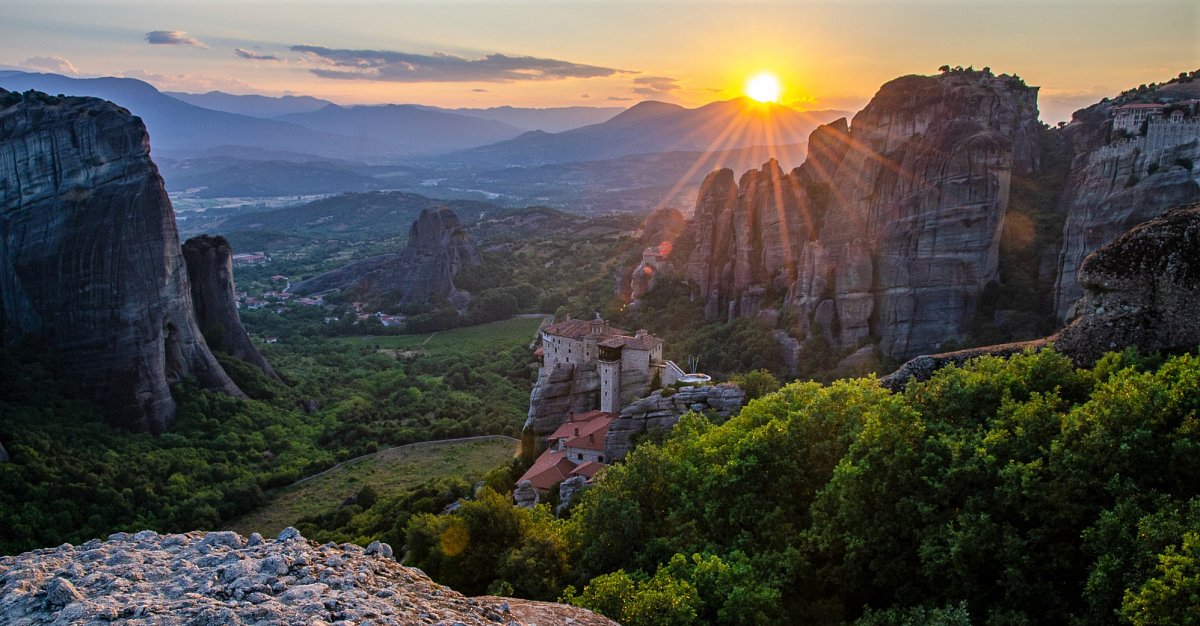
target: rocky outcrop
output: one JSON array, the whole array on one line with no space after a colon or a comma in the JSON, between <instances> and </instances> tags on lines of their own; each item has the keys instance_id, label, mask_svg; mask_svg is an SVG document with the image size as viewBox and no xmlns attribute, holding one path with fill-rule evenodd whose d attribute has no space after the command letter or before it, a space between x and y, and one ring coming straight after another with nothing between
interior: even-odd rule
<instances>
[{"instance_id":1,"label":"rocky outcrop","mask_svg":"<svg viewBox=\"0 0 1200 626\"><path fill-rule=\"evenodd\" d=\"M575 500L588 486L588 478L580 475L576 475L568 478L560 483L559 488L559 503L555 509L555 514L560 517L566 514Z\"/></svg>"},{"instance_id":2,"label":"rocky outcrop","mask_svg":"<svg viewBox=\"0 0 1200 626\"><path fill-rule=\"evenodd\" d=\"M76 547L69 544L0 559L0 622L7 624L95 624L116 622L139 625L179 624L235 626L242 624L460 624L464 626L539 625L616 626L610 621L583 609L556 604L495 597L468 598L431 580L419 570L402 566L390 557L390 547L376 542L366 549L350 544L316 545L289 528L272 541L253 535L247 540L232 532L160 535L152 531L113 534L107 541L93 540Z\"/></svg>"},{"instance_id":3,"label":"rocky outcrop","mask_svg":"<svg viewBox=\"0 0 1200 626\"><path fill-rule=\"evenodd\" d=\"M187 268L196 320L210 348L223 351L262 370L265 375L278 380L278 376L253 344L239 318L233 276L232 250L226 238L204 235L188 239L183 245L183 253Z\"/></svg>"},{"instance_id":4,"label":"rocky outcrop","mask_svg":"<svg viewBox=\"0 0 1200 626\"><path fill-rule=\"evenodd\" d=\"M1066 214L1053 297L1055 315L1062 322L1071 321L1078 313L1074 305L1084 292L1077 274L1084 258L1136 225L1158 216L1168 207L1200 201L1200 141L1190 141L1153 153L1147 152L1145 138L1120 139L1110 134L1114 106L1128 102L1117 100L1103 102L1076 113L1071 124L1061 131L1068 137L1073 155L1072 168L1063 190L1060 210Z\"/></svg>"},{"instance_id":5,"label":"rocky outcrop","mask_svg":"<svg viewBox=\"0 0 1200 626\"><path fill-rule=\"evenodd\" d=\"M480 265L481 258L478 250L464 229L457 215L449 208L443 206L424 210L411 226L407 247L399 253L376 256L361 260L301 282L293 286L292 291L302 294L322 292L334 289L351 289L359 291L391 294L401 303L423 303L433 297L445 298L460 308L464 308L469 300L469 295L455 287L453 280L462 267Z\"/></svg>"},{"instance_id":6,"label":"rocky outcrop","mask_svg":"<svg viewBox=\"0 0 1200 626\"><path fill-rule=\"evenodd\" d=\"M799 330L805 333L816 323L833 336L835 349L848 353L865 340L877 341L885 356L917 355L963 333L985 286L997 278L999 244L1012 175L1032 173L1038 166L1036 89L1013 77L973 71L956 71L933 77L907 76L886 83L848 127L844 119L817 129L810 138L809 156L803 165L785 176L774 161L744 175L736 185L728 169L712 173L702 186L690 231L695 236L684 276L698 285L707 319L754 315L769 293L787 293L786 303L797 313Z\"/></svg>"},{"instance_id":7,"label":"rocky outcrop","mask_svg":"<svg viewBox=\"0 0 1200 626\"><path fill-rule=\"evenodd\" d=\"M540 502L540 495L530 480L522 480L517 483L513 492L514 505L521 508L533 508Z\"/></svg>"},{"instance_id":8,"label":"rocky outcrop","mask_svg":"<svg viewBox=\"0 0 1200 626\"><path fill-rule=\"evenodd\" d=\"M1071 324L1053 336L1033 341L989 346L956 352L921 356L906 363L897 371L881 379L883 385L897 391L913 380L926 380L940 367L962 364L979 356L1005 356L1050 346L1069 357L1080 367L1090 368L1107 352L1133 347L1144 353L1190 351L1200 346L1200 262L1200 204L1170 210L1160 217L1138 226L1088 257L1081 266L1078 279L1085 292L1078 305L1079 315Z\"/></svg>"},{"instance_id":9,"label":"rocky outcrop","mask_svg":"<svg viewBox=\"0 0 1200 626\"><path fill-rule=\"evenodd\" d=\"M712 320L754 315L760 301L751 294L753 290L759 298L765 286L772 285L785 290L794 276L796 259L801 243L807 240L809 223L802 219L802 194L791 176L786 175L773 158L759 170L750 170L736 183L732 170L724 169L711 173L702 183L691 227L690 240L694 242L683 274L698 287L706 319Z\"/></svg>"},{"instance_id":10,"label":"rocky outcrop","mask_svg":"<svg viewBox=\"0 0 1200 626\"><path fill-rule=\"evenodd\" d=\"M669 429L677 423L679 417L690 411L709 414L719 418L727 418L739 411L745 400L745 392L731 382L716 385L690 386L669 390L665 395L662 390L653 392L650 396L636 401L622 409L619 418L610 423L605 443L605 457L611 459L619 459L625 457L631 446L631 440L634 436L652 431Z\"/></svg>"},{"instance_id":11,"label":"rocky outcrop","mask_svg":"<svg viewBox=\"0 0 1200 626\"><path fill-rule=\"evenodd\" d=\"M539 377L531 392L530 405L524 430L537 436L539 440L553 433L565 416L572 413L579 414L595 409L600 404L600 379L595 363L581 365L559 362L544 375Z\"/></svg>"},{"instance_id":12,"label":"rocky outcrop","mask_svg":"<svg viewBox=\"0 0 1200 626\"><path fill-rule=\"evenodd\" d=\"M0 265L0 319L5 343L28 337L62 353L68 369L86 390L109 410L112 423L136 430L164 431L176 410L169 386L192 375L205 387L242 395L211 354L194 319L190 290L171 205L149 151L149 139L142 121L116 105L93 98L57 98L31 92L21 96L0 90Z\"/></svg>"},{"instance_id":13,"label":"rocky outcrop","mask_svg":"<svg viewBox=\"0 0 1200 626\"><path fill-rule=\"evenodd\" d=\"M851 123L849 145L830 178L822 180L830 192L819 231L802 256L791 299L802 321L812 322L826 300L831 302L837 347L847 350L866 338L877 338L883 354L901 357L919 353L963 332L985 286L997 277L999 244L1012 175L1031 173L1039 163L1034 141L1037 128L1036 88L1027 87L1018 79L981 72L952 72L937 77L911 76L889 81Z\"/></svg>"},{"instance_id":14,"label":"rocky outcrop","mask_svg":"<svg viewBox=\"0 0 1200 626\"><path fill-rule=\"evenodd\" d=\"M1081 266L1078 277L1085 294L1078 304L1079 317L1053 338L1056 349L1070 356L1079 366L1090 367L1106 352L1133 346L1143 352L1196 350L1200 345L1200 204L1169 210L1160 217L1140 225L1088 257Z\"/></svg>"}]
</instances>

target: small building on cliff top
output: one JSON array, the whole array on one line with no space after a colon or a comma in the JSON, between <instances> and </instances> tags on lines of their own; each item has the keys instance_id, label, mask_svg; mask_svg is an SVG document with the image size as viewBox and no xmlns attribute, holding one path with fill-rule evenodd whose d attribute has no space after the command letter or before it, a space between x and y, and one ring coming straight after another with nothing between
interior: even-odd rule
<instances>
[{"instance_id":1,"label":"small building on cliff top","mask_svg":"<svg viewBox=\"0 0 1200 626\"><path fill-rule=\"evenodd\" d=\"M560 363L576 365L595 364L599 371L601 384L600 410L617 414L623 405L648 394L656 374L661 385L671 385L685 374L677 365L662 358L663 340L641 329L632 334L609 324L598 316L592 320L575 320L568 316L565 320L545 327L541 334L542 346L538 355L541 377Z\"/></svg>"}]
</instances>

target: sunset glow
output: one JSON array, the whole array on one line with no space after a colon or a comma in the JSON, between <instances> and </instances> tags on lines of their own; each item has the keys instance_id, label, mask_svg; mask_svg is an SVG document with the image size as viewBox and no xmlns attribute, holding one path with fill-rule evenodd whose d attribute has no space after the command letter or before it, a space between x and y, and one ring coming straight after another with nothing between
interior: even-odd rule
<instances>
[{"instance_id":1,"label":"sunset glow","mask_svg":"<svg viewBox=\"0 0 1200 626\"><path fill-rule=\"evenodd\" d=\"M778 102L782 91L781 85L778 80L774 75L767 73L761 73L751 78L747 83L745 89L746 95L755 100L762 102Z\"/></svg>"}]
</instances>

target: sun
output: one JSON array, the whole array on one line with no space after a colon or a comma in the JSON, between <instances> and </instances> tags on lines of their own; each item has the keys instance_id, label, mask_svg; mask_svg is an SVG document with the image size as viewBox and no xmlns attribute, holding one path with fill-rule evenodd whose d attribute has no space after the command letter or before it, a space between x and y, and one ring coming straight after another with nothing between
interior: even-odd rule
<instances>
[{"instance_id":1,"label":"sun","mask_svg":"<svg viewBox=\"0 0 1200 626\"><path fill-rule=\"evenodd\" d=\"M773 75L769 73L760 73L750 78L747 82L745 88L746 95L755 100L763 103L778 102L782 89L778 79Z\"/></svg>"}]
</instances>

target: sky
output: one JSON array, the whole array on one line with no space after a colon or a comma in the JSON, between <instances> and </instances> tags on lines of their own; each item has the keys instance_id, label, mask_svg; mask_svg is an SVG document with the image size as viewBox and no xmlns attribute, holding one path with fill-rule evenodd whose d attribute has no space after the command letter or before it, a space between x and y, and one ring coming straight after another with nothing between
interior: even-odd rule
<instances>
[{"instance_id":1,"label":"sky","mask_svg":"<svg viewBox=\"0 0 1200 626\"><path fill-rule=\"evenodd\" d=\"M784 86L783 101L798 108L858 110L889 79L908 74L933 74L943 64L992 68L995 73L1016 74L1041 88L1040 107L1044 121L1068 120L1071 111L1139 84L1160 81L1200 67L1200 3L1190 0L1061 1L933 0L840 0L780 2L583 0L528 2L443 0L435 2L345 0L341 2L158 0L151 2L114 1L0 0L0 66L84 76L123 76L141 79L169 91L313 95L343 104L416 103L450 107L525 106L629 106L646 98L693 106L741 95L747 78L760 72L773 72Z\"/></svg>"}]
</instances>

